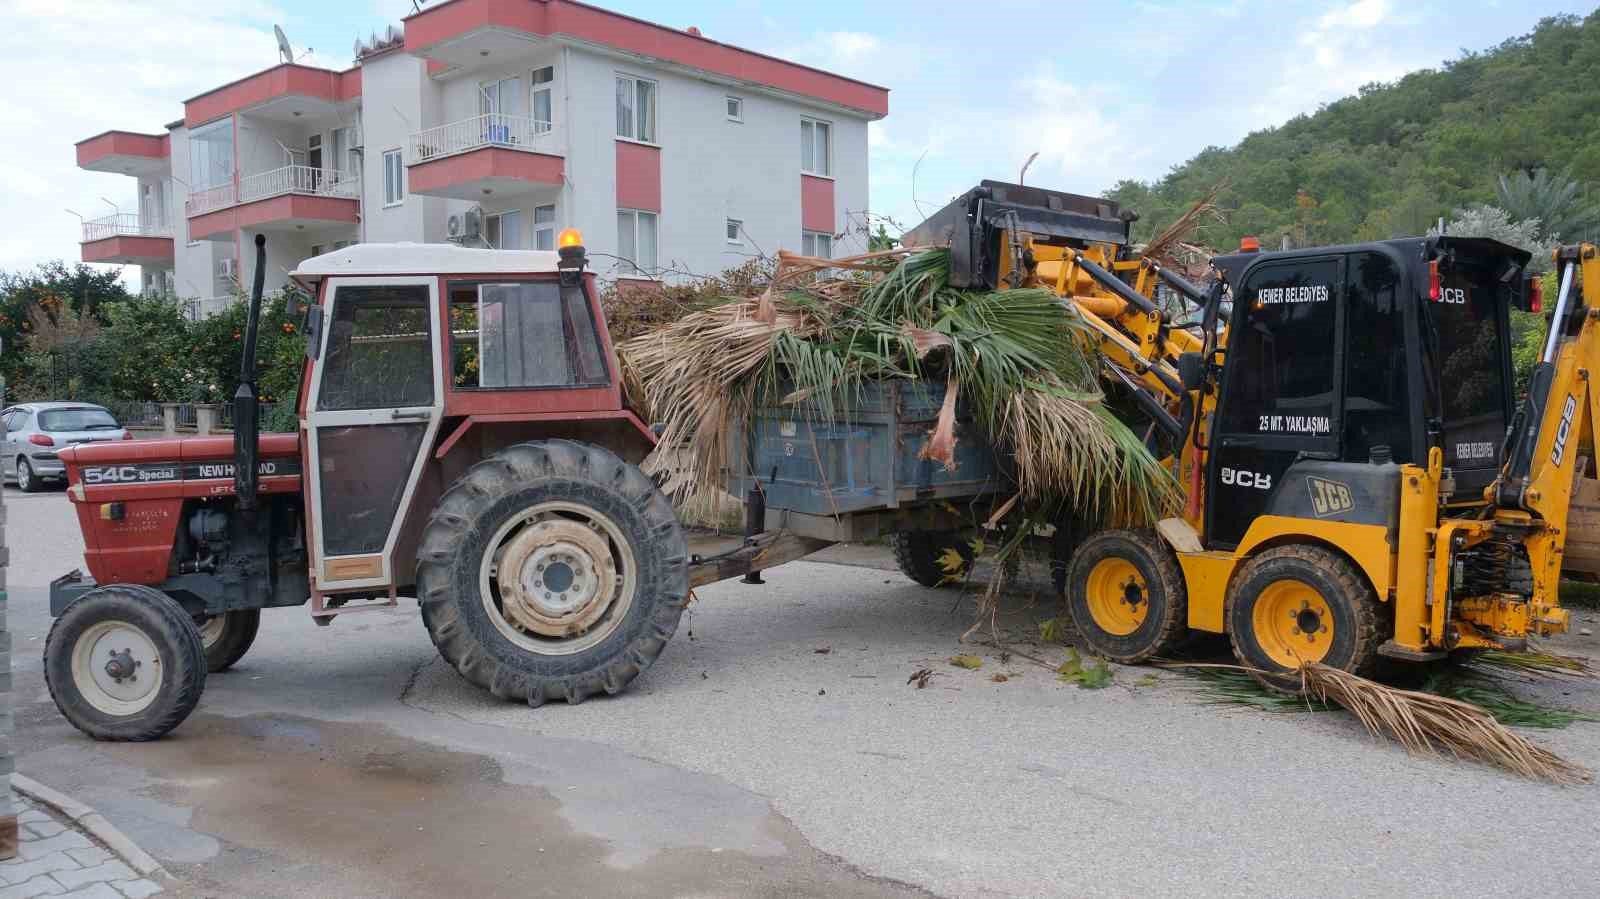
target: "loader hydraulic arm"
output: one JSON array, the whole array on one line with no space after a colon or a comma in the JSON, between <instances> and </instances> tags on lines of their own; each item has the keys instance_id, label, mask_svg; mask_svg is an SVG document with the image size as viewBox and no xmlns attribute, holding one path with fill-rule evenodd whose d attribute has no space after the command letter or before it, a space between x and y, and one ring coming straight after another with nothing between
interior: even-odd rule
<instances>
[{"instance_id":1,"label":"loader hydraulic arm","mask_svg":"<svg viewBox=\"0 0 1600 899\"><path fill-rule=\"evenodd\" d=\"M1541 360L1533 370L1527 398L1512 422L1510 450L1500 476L1493 488L1493 498L1500 513L1511 511L1533 514L1557 532L1565 529L1578 459L1593 456L1600 413L1600 392L1593 389L1590 375L1600 372L1600 255L1592 244L1558 248L1555 257L1559 273L1560 290Z\"/></svg>"}]
</instances>

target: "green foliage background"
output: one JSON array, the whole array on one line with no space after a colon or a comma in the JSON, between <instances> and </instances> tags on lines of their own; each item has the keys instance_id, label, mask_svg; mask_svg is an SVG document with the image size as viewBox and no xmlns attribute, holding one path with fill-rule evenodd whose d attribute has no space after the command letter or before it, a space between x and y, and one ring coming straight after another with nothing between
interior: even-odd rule
<instances>
[{"instance_id":1,"label":"green foliage background","mask_svg":"<svg viewBox=\"0 0 1600 899\"><path fill-rule=\"evenodd\" d=\"M189 321L174 298L131 295L121 286L117 270L99 272L81 264L71 269L56 261L30 272L0 274L0 339L4 340L0 371L6 379L6 402L68 399L104 403L131 402L227 402L237 388L247 309L243 296L220 313L199 321ZM282 293L264 298L258 357L259 384L263 401L291 410L304 363L299 317L289 317ZM292 427L293 413L289 412L270 424Z\"/></svg>"},{"instance_id":2,"label":"green foliage background","mask_svg":"<svg viewBox=\"0 0 1600 899\"><path fill-rule=\"evenodd\" d=\"M1416 71L1391 84L1368 84L1357 93L1278 127L1254 133L1232 148L1210 147L1155 182L1119 181L1108 194L1141 214L1135 236L1148 240L1218 183L1227 182L1218 204L1227 212L1226 222L1204 224L1196 240L1221 250L1236 247L1241 236L1258 235L1266 248L1276 248L1286 236L1296 246L1419 235L1460 207L1495 202L1499 177L1509 172L1558 171L1586 186L1600 182L1600 130L1595 117L1600 105L1600 14L1565 16L1544 19L1533 31L1484 52L1468 52L1436 69ZM1594 239L1598 234L1560 234L1564 240ZM1600 196L1586 196L1585 205L1593 206Z\"/></svg>"}]
</instances>

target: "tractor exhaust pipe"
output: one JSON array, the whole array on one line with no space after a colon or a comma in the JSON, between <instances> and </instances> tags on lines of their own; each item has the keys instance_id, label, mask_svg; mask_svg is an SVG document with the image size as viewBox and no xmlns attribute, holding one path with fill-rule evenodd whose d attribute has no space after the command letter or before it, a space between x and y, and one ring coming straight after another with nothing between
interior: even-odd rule
<instances>
[{"instance_id":1,"label":"tractor exhaust pipe","mask_svg":"<svg viewBox=\"0 0 1600 899\"><path fill-rule=\"evenodd\" d=\"M247 523L252 523L257 507L259 437L258 432L258 397L256 365L257 341L267 258L265 234L255 236L256 259L240 368L239 384L233 399L234 451L234 484L239 510Z\"/></svg>"}]
</instances>

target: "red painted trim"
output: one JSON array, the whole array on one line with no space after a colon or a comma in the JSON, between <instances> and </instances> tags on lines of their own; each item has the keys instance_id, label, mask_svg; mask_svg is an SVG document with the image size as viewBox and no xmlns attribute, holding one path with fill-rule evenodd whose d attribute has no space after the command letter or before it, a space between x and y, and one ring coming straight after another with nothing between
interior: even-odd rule
<instances>
[{"instance_id":1,"label":"red painted trim","mask_svg":"<svg viewBox=\"0 0 1600 899\"><path fill-rule=\"evenodd\" d=\"M259 104L280 96L297 95L333 102L347 101L361 96L361 79L359 67L340 72L294 64L280 64L185 101L185 125L192 127Z\"/></svg>"},{"instance_id":2,"label":"red painted trim","mask_svg":"<svg viewBox=\"0 0 1600 899\"><path fill-rule=\"evenodd\" d=\"M474 151L409 165L407 179L409 192L421 194L457 187L478 180L496 178L507 178L530 182L560 185L564 182L564 158L555 156L494 147L486 147Z\"/></svg>"},{"instance_id":3,"label":"red painted trim","mask_svg":"<svg viewBox=\"0 0 1600 899\"><path fill-rule=\"evenodd\" d=\"M476 425L494 423L610 421L621 420L633 425L651 447L657 444L657 439L653 432L636 416L628 410L558 413L510 413L475 415L465 418L435 452L436 459L444 459L452 448Z\"/></svg>"},{"instance_id":4,"label":"red painted trim","mask_svg":"<svg viewBox=\"0 0 1600 899\"><path fill-rule=\"evenodd\" d=\"M404 19L407 52L426 57L433 47L477 30L493 28L519 31L540 36L561 36L582 42L618 49L650 59L666 61L754 84L764 85L861 111L876 119L888 114L888 89L808 67L570 0L446 0Z\"/></svg>"},{"instance_id":5,"label":"red painted trim","mask_svg":"<svg viewBox=\"0 0 1600 899\"><path fill-rule=\"evenodd\" d=\"M801 201L802 227L806 231L824 232L831 235L835 232L837 219L835 213L835 182L830 179L801 174Z\"/></svg>"},{"instance_id":6,"label":"red painted trim","mask_svg":"<svg viewBox=\"0 0 1600 899\"><path fill-rule=\"evenodd\" d=\"M616 142L616 205L620 208L626 208L657 212L661 211L661 156L659 148L620 140Z\"/></svg>"},{"instance_id":7,"label":"red painted trim","mask_svg":"<svg viewBox=\"0 0 1600 899\"><path fill-rule=\"evenodd\" d=\"M351 198L284 195L231 207L189 218L190 238L197 240L206 238L224 231L239 230L286 219L308 219L326 222L356 224L359 219L359 202Z\"/></svg>"},{"instance_id":8,"label":"red painted trim","mask_svg":"<svg viewBox=\"0 0 1600 899\"><path fill-rule=\"evenodd\" d=\"M170 157L170 135L154 135L121 131L108 131L86 139L75 144L78 167L86 167L108 157L119 156L131 156L161 159Z\"/></svg>"},{"instance_id":9,"label":"red painted trim","mask_svg":"<svg viewBox=\"0 0 1600 899\"><path fill-rule=\"evenodd\" d=\"M81 243L82 261L88 263L105 263L128 258L157 259L172 260L174 256L173 238L138 236L115 236L108 238Z\"/></svg>"}]
</instances>

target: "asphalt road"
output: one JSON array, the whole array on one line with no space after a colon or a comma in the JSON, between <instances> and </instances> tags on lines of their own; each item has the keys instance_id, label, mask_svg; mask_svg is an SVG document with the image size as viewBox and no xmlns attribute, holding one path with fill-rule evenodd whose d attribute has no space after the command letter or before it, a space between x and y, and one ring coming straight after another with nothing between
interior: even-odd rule
<instances>
[{"instance_id":1,"label":"asphalt road","mask_svg":"<svg viewBox=\"0 0 1600 899\"><path fill-rule=\"evenodd\" d=\"M47 697L40 673L48 579L80 564L81 546L67 500L58 492L24 497L8 489L18 769L92 803L180 877L179 894L275 896L500 895L780 896L1375 895L1595 895L1600 835L1600 788L1535 785L1470 763L1415 758L1366 736L1345 714L1277 714L1202 704L1185 676L1119 667L1113 688L1081 691L1021 655L1058 663L1064 650L1023 640L1054 603L1015 594L1001 623L1017 654L957 642L973 613L957 594L911 586L870 549L773 570L764 588L727 583L702 590L661 660L624 696L532 710L480 694L437 659L411 602L396 610L345 616L321 629L300 609L267 612L255 648L232 672L210 678L199 712L169 738L150 745L93 744L64 723ZM1572 759L1600 769L1600 723L1533 736ZM1600 712L1600 685L1548 694L1571 706ZM948 665L953 653L974 652L986 660L976 672ZM1600 656L1600 640L1573 637L1564 648ZM920 667L936 672L925 690L906 684Z\"/></svg>"}]
</instances>

